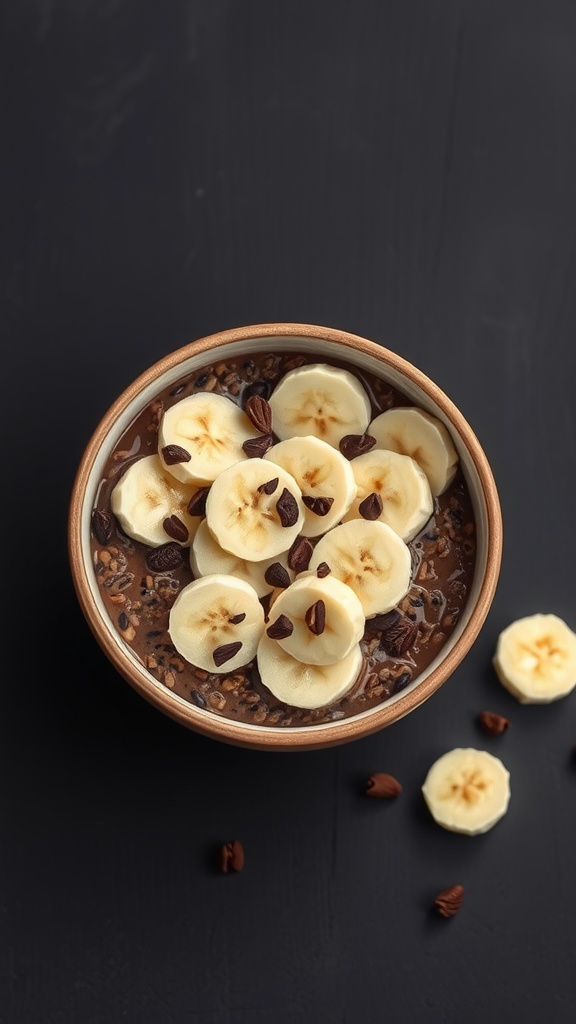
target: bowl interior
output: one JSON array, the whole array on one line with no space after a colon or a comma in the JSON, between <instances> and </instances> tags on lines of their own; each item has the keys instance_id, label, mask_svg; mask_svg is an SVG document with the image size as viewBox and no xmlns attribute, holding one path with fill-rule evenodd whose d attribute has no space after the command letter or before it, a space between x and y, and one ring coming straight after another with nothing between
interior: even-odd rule
<instances>
[{"instance_id":1,"label":"bowl interior","mask_svg":"<svg viewBox=\"0 0 576 1024\"><path fill-rule=\"evenodd\" d=\"M331 745L377 730L401 717L426 700L456 668L477 635L489 609L496 586L501 556L501 520L496 488L487 460L469 424L455 406L432 381L397 355L367 340L326 328L313 328L306 325L263 325L226 332L184 347L150 368L119 397L102 420L85 451L72 494L69 529L70 556L75 586L82 606L94 634L122 675L146 698L187 726L236 744L279 749ZM91 561L90 528L91 513L107 458L128 426L162 388L167 387L210 362L237 357L239 352L304 352L318 359L337 358L380 377L406 395L415 404L440 419L447 426L455 444L472 501L476 524L476 561L472 587L457 626L430 665L405 688L378 707L364 711L344 720L287 729L233 722L196 707L170 691L148 672L117 632L104 605Z\"/></svg>"}]
</instances>

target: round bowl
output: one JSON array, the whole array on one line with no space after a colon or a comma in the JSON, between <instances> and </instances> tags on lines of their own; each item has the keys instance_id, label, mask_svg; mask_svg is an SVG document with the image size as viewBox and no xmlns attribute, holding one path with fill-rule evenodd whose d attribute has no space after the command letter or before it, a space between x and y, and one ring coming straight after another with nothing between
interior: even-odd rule
<instances>
[{"instance_id":1,"label":"round bowl","mask_svg":"<svg viewBox=\"0 0 576 1024\"><path fill-rule=\"evenodd\" d=\"M254 749L283 750L311 750L352 741L387 727L419 707L436 692L460 664L477 637L489 611L498 582L502 548L502 518L496 485L483 448L462 413L432 380L400 356L370 340L330 327L293 323L274 323L239 327L201 338L167 355L138 377L115 401L96 428L81 459L71 493L68 528L69 559L75 589L83 613L98 643L121 676L147 701L184 726L220 741ZM371 374L402 393L408 401L441 420L448 429L458 454L475 519L475 563L466 602L455 627L427 666L406 687L379 704L341 718L289 727L232 720L176 694L149 671L123 638L104 603L95 570L91 542L91 518L106 463L128 426L162 391L208 364L217 365L254 353L282 354L299 353L315 362L339 361L362 374Z\"/></svg>"}]
</instances>

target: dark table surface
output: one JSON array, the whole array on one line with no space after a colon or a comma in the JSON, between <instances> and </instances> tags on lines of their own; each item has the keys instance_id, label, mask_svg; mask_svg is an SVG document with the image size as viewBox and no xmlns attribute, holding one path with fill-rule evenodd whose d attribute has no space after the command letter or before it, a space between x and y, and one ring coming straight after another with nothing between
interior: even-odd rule
<instances>
[{"instance_id":1,"label":"dark table surface","mask_svg":"<svg viewBox=\"0 0 576 1024\"><path fill-rule=\"evenodd\" d=\"M2 61L1 241L4 597L0 731L0 1021L4 1024L310 1024L573 1022L576 1017L576 692L550 706L520 706L498 683L490 663L499 630L523 614L554 611L575 628L574 579L576 300L576 6L560 0L356 0L245 0L3 0L0 6ZM326 751L268 754L229 747L191 733L146 704L119 678L95 643L75 600L65 549L67 505L78 460L102 413L133 377L176 346L228 327L276 320L326 324L371 338L417 364L460 406L491 460L502 503L506 543L497 595L480 636L460 668L431 700L395 726L363 741ZM419 788L430 765L444 750L477 745L500 756L512 774L510 811L491 832L472 838L444 832L427 814ZM404 785L402 797L389 803L365 799L364 780L372 771L391 771ZM236 837L244 843L247 863L241 874L221 875L213 865L219 843ZM457 882L466 890L460 913L445 921L430 910L437 891ZM508 716L511 728L499 739L480 734L475 715L485 707Z\"/></svg>"}]
</instances>

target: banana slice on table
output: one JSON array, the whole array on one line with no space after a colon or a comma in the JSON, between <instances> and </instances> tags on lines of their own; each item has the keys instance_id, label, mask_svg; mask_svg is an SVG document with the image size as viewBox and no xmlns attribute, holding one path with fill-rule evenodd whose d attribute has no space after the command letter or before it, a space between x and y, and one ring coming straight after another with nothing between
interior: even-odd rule
<instances>
[{"instance_id":1,"label":"banana slice on table","mask_svg":"<svg viewBox=\"0 0 576 1024\"><path fill-rule=\"evenodd\" d=\"M576 635L563 620L553 614L542 614L538 613L513 621L499 636L493 662L498 677L506 689L522 703L548 703L563 697L573 690L576 685Z\"/></svg>"},{"instance_id":2,"label":"banana slice on table","mask_svg":"<svg viewBox=\"0 0 576 1024\"><path fill-rule=\"evenodd\" d=\"M258 668L262 682L277 700L292 706L307 709L314 709L324 707L340 699L351 690L359 675L363 661L360 646L356 645L341 661L328 665L312 665L301 662L289 654L264 632L259 643L257 653Z\"/></svg>"},{"instance_id":3,"label":"banana slice on table","mask_svg":"<svg viewBox=\"0 0 576 1024\"><path fill-rule=\"evenodd\" d=\"M436 822L447 830L470 835L484 833L494 826L507 811L510 797L509 772L500 760L488 752L471 748L455 748L442 756L431 766L421 790L429 810Z\"/></svg>"},{"instance_id":4,"label":"banana slice on table","mask_svg":"<svg viewBox=\"0 0 576 1024\"><path fill-rule=\"evenodd\" d=\"M305 514L301 532L304 536L314 537L324 533L338 524L354 499L357 489L351 464L341 453L328 443L314 436L309 435L281 441L268 450L264 458L282 467L295 479L300 488L305 506Z\"/></svg>"},{"instance_id":5,"label":"banana slice on table","mask_svg":"<svg viewBox=\"0 0 576 1024\"><path fill-rule=\"evenodd\" d=\"M182 589L170 610L168 631L175 647L182 657L200 669L213 673L233 671L251 661L255 656L258 644L264 629L264 612L255 590L247 582L225 574L213 574L194 581Z\"/></svg>"},{"instance_id":6,"label":"banana slice on table","mask_svg":"<svg viewBox=\"0 0 576 1024\"><path fill-rule=\"evenodd\" d=\"M362 638L365 626L365 619L362 606L355 592L348 586L333 576L321 578L311 574L299 579L276 597L266 631L288 653L300 661L310 665L328 665L342 660Z\"/></svg>"},{"instance_id":7,"label":"banana slice on table","mask_svg":"<svg viewBox=\"0 0 576 1024\"><path fill-rule=\"evenodd\" d=\"M389 611L406 595L410 586L411 560L409 548L393 529L383 522L355 519L338 526L319 540L313 551L308 571L316 571L322 563L326 563L332 575L353 589L361 602L366 618Z\"/></svg>"},{"instance_id":8,"label":"banana slice on table","mask_svg":"<svg viewBox=\"0 0 576 1024\"><path fill-rule=\"evenodd\" d=\"M302 366L290 371L280 380L269 400L272 413L272 425L274 433L282 440L297 436L314 435L336 448L345 434L365 434L371 414L371 407L368 395L358 379L350 371L320 363Z\"/></svg>"},{"instance_id":9,"label":"banana slice on table","mask_svg":"<svg viewBox=\"0 0 576 1024\"><path fill-rule=\"evenodd\" d=\"M129 466L114 487L111 494L111 507L124 532L133 539L152 547L157 547L174 540L184 546L190 544L201 520L200 516L190 516L186 508L198 489L192 485L186 485L175 479L164 467L159 457L155 454L140 459Z\"/></svg>"},{"instance_id":10,"label":"banana slice on table","mask_svg":"<svg viewBox=\"0 0 576 1024\"><path fill-rule=\"evenodd\" d=\"M261 458L252 458L237 463L222 472L211 486L206 502L206 519L210 530L221 547L242 559L256 561L273 558L287 551L298 536L304 520L304 507L300 490L295 480L284 469Z\"/></svg>"},{"instance_id":11,"label":"banana slice on table","mask_svg":"<svg viewBox=\"0 0 576 1024\"><path fill-rule=\"evenodd\" d=\"M286 587L293 581L295 573L288 565L287 558L288 552L284 552L276 557L257 562L240 558L223 549L218 543L210 531L207 521L203 519L196 532L190 550L190 564L195 577L199 577L217 573L235 576L248 582L255 590L259 598L270 595L280 581Z\"/></svg>"},{"instance_id":12,"label":"banana slice on table","mask_svg":"<svg viewBox=\"0 0 576 1024\"><path fill-rule=\"evenodd\" d=\"M433 498L444 492L455 476L458 464L458 456L448 430L439 419L418 408L412 407L396 407L388 410L378 415L370 424L367 432L376 438L377 447L391 450L412 457L421 467L428 478Z\"/></svg>"},{"instance_id":13,"label":"banana slice on table","mask_svg":"<svg viewBox=\"0 0 576 1024\"><path fill-rule=\"evenodd\" d=\"M164 412L159 426L158 441L158 450L163 463L172 475L183 482L198 485L210 484L222 470L247 457L241 447L245 441L254 437L256 430L246 414L228 398L214 393L198 393L182 399Z\"/></svg>"},{"instance_id":14,"label":"banana slice on table","mask_svg":"<svg viewBox=\"0 0 576 1024\"><path fill-rule=\"evenodd\" d=\"M353 459L350 464L357 484L357 495L348 511L343 517L344 521L357 518L376 520L386 523L406 542L412 540L428 521L433 513L434 503L427 476L414 459L390 450L374 449L368 453Z\"/></svg>"}]
</instances>

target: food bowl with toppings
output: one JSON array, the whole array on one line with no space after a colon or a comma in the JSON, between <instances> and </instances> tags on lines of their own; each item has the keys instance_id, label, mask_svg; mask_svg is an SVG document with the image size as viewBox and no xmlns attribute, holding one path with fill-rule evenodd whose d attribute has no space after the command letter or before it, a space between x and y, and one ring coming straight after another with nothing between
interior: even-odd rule
<instances>
[{"instance_id":1,"label":"food bowl with toppings","mask_svg":"<svg viewBox=\"0 0 576 1024\"><path fill-rule=\"evenodd\" d=\"M243 326L205 337L173 351L142 374L116 399L89 439L72 488L68 528L70 566L79 603L98 643L123 678L152 705L194 731L239 746L277 750L316 749L350 741L387 727L426 701L457 668L479 633L492 603L500 571L502 527L497 488L486 456L468 421L436 384L398 354L370 340L330 327L291 323Z\"/></svg>"}]
</instances>

